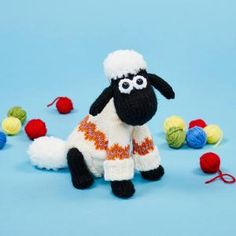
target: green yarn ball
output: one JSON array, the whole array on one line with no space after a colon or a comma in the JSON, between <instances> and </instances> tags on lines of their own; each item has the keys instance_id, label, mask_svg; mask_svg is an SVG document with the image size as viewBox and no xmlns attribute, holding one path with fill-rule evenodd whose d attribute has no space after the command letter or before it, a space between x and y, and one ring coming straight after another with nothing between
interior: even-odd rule
<instances>
[{"instance_id":1,"label":"green yarn ball","mask_svg":"<svg viewBox=\"0 0 236 236\"><path fill-rule=\"evenodd\" d=\"M166 134L166 138L168 145L172 148L178 149L179 148L184 145L186 135L185 131L181 128L177 127L173 127L169 129Z\"/></svg>"},{"instance_id":2,"label":"green yarn ball","mask_svg":"<svg viewBox=\"0 0 236 236\"><path fill-rule=\"evenodd\" d=\"M25 122L27 115L26 111L20 107L19 106L15 106L11 108L10 109L7 114L8 117L13 117L18 118L21 122L23 124Z\"/></svg>"}]
</instances>

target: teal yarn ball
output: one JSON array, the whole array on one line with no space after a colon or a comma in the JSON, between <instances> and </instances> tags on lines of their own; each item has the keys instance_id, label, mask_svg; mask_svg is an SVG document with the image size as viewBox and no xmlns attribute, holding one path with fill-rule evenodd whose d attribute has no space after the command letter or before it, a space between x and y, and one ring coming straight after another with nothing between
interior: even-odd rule
<instances>
[{"instance_id":1,"label":"teal yarn ball","mask_svg":"<svg viewBox=\"0 0 236 236\"><path fill-rule=\"evenodd\" d=\"M173 127L169 129L168 130L166 134L166 140L169 146L170 147L172 148L177 149L181 147L182 147L185 142L186 134L184 130L182 128L178 127Z\"/></svg>"},{"instance_id":2,"label":"teal yarn ball","mask_svg":"<svg viewBox=\"0 0 236 236\"><path fill-rule=\"evenodd\" d=\"M8 117L13 117L18 118L21 122L22 125L25 122L27 115L26 111L21 107L19 106L15 106L11 108L10 108L7 114Z\"/></svg>"},{"instance_id":3,"label":"teal yarn ball","mask_svg":"<svg viewBox=\"0 0 236 236\"><path fill-rule=\"evenodd\" d=\"M195 126L187 131L186 138L187 145L192 148L199 149L203 147L206 144L207 140L207 136L204 130L201 128L197 126Z\"/></svg>"},{"instance_id":4,"label":"teal yarn ball","mask_svg":"<svg viewBox=\"0 0 236 236\"><path fill-rule=\"evenodd\" d=\"M0 150L3 149L3 148L5 145L7 141L7 138L5 134L6 133L0 132Z\"/></svg>"}]
</instances>

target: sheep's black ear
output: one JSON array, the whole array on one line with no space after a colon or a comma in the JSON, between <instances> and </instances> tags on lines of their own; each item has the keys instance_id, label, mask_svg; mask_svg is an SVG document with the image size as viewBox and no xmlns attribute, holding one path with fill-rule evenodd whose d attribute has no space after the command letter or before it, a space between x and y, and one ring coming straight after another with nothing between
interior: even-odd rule
<instances>
[{"instance_id":1,"label":"sheep's black ear","mask_svg":"<svg viewBox=\"0 0 236 236\"><path fill-rule=\"evenodd\" d=\"M113 96L112 87L110 86L106 88L103 91L91 106L89 112L91 115L95 116L100 113L101 113L104 108L106 105L110 100Z\"/></svg>"},{"instance_id":2,"label":"sheep's black ear","mask_svg":"<svg viewBox=\"0 0 236 236\"><path fill-rule=\"evenodd\" d=\"M173 99L175 98L175 94L171 86L164 80L158 76L157 75L148 73L148 77L152 86L156 88L162 95L168 99Z\"/></svg>"}]
</instances>

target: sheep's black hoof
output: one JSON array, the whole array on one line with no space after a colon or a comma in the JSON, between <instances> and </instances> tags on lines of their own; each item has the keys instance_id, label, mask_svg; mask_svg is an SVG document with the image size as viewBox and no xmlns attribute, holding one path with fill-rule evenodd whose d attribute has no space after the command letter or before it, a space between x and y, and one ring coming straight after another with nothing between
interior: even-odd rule
<instances>
[{"instance_id":1,"label":"sheep's black hoof","mask_svg":"<svg viewBox=\"0 0 236 236\"><path fill-rule=\"evenodd\" d=\"M72 183L75 188L80 189L86 189L88 188L93 184L94 180L92 176L90 175L82 175L84 176L80 176L74 177L72 175Z\"/></svg>"},{"instance_id":2,"label":"sheep's black hoof","mask_svg":"<svg viewBox=\"0 0 236 236\"><path fill-rule=\"evenodd\" d=\"M132 184L131 180L124 180L122 181L111 181L111 186L113 194L118 197L126 199L126 198L130 198L135 193L135 189L133 183Z\"/></svg>"},{"instance_id":3,"label":"sheep's black hoof","mask_svg":"<svg viewBox=\"0 0 236 236\"><path fill-rule=\"evenodd\" d=\"M93 176L90 172L86 164L82 154L77 148L74 148L70 149L67 155L68 166L70 170L71 174L72 182L73 186L78 189L84 189L88 188L93 184L94 180Z\"/></svg>"},{"instance_id":4,"label":"sheep's black hoof","mask_svg":"<svg viewBox=\"0 0 236 236\"><path fill-rule=\"evenodd\" d=\"M144 179L152 181L159 180L164 174L164 169L161 165L157 168L149 171L141 171L141 174Z\"/></svg>"}]
</instances>

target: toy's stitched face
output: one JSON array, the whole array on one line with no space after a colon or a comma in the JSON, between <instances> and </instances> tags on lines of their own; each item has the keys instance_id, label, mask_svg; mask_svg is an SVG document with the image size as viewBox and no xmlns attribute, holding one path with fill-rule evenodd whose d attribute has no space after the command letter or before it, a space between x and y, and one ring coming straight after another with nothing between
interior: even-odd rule
<instances>
[{"instance_id":1,"label":"toy's stitched face","mask_svg":"<svg viewBox=\"0 0 236 236\"><path fill-rule=\"evenodd\" d=\"M146 71L141 71L135 75L129 75L123 78L118 79L112 81L113 92L114 98L114 103L116 110L117 114L122 121L127 124L135 126L138 125L142 125L149 121L155 113L157 109L157 101L156 96L152 87L148 79L148 75Z\"/></svg>"}]
</instances>

